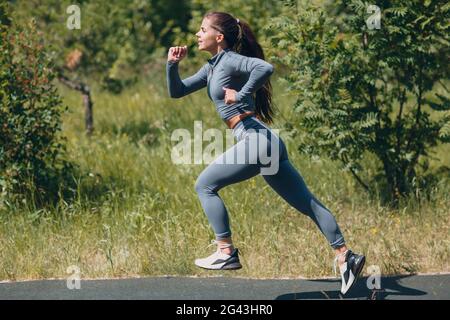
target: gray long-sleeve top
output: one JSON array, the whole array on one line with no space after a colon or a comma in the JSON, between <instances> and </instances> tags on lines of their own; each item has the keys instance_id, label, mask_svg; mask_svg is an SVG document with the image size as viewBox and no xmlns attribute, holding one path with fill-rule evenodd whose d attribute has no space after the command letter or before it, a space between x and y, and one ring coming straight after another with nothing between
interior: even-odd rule
<instances>
[{"instance_id":1,"label":"gray long-sleeve top","mask_svg":"<svg viewBox=\"0 0 450 320\"><path fill-rule=\"evenodd\" d=\"M241 55L233 51L228 47L215 55L195 74L185 79L181 80L178 72L178 62L174 62L168 61L166 65L167 84L170 97L175 98L180 98L202 88L207 86L208 97L215 103L218 112L223 120L227 120L236 115L249 111L255 111L255 103L253 95L258 89L264 85L274 70L273 66L262 59ZM224 100L225 94L223 87L237 90L236 97L237 102L232 104L225 104Z\"/></svg>"}]
</instances>

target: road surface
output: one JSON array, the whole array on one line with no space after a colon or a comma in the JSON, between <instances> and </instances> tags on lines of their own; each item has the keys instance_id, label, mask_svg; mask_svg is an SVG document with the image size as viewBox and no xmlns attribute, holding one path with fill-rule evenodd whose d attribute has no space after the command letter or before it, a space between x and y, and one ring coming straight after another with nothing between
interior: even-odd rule
<instances>
[{"instance_id":1,"label":"road surface","mask_svg":"<svg viewBox=\"0 0 450 320\"><path fill-rule=\"evenodd\" d=\"M356 284L346 296L342 297L339 292L340 282L336 279L319 279L315 280L283 279L262 280L226 277L157 277L122 279L92 280L80 280L78 290L75 282L70 280L47 280L16 282L0 282L0 299L4 300L17 299L34 299L45 300L49 299L68 300L101 299L174 300L276 300L331 299L356 299L360 300L373 299L450 299L450 274L439 275L409 275L386 277L381 278L381 290L372 290L367 287L367 277L360 278Z\"/></svg>"}]
</instances>

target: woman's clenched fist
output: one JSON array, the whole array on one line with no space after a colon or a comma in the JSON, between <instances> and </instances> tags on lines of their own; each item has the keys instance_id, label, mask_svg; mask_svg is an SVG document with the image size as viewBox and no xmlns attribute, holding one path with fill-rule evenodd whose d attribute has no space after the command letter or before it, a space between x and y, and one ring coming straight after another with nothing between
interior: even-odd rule
<instances>
[{"instance_id":1,"label":"woman's clenched fist","mask_svg":"<svg viewBox=\"0 0 450 320\"><path fill-rule=\"evenodd\" d=\"M178 46L174 47L170 47L168 53L168 61L177 62L181 61L187 54L187 46L179 47L181 46Z\"/></svg>"},{"instance_id":2,"label":"woman's clenched fist","mask_svg":"<svg viewBox=\"0 0 450 320\"><path fill-rule=\"evenodd\" d=\"M236 95L237 91L236 90L223 87L222 89L225 91L224 100L225 103L228 104L232 104L236 102Z\"/></svg>"}]
</instances>

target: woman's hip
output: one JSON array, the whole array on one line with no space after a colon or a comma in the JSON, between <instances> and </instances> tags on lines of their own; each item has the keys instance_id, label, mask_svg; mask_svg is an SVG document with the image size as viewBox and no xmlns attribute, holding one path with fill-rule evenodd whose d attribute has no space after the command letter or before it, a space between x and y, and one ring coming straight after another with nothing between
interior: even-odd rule
<instances>
[{"instance_id":1,"label":"woman's hip","mask_svg":"<svg viewBox=\"0 0 450 320\"><path fill-rule=\"evenodd\" d=\"M270 128L257 118L252 116L244 119L237 124L233 131L234 134L238 141L235 147L242 154L243 152L248 153L250 158L270 157L272 161L282 161L288 159L287 150L283 141L280 137L277 129Z\"/></svg>"}]
</instances>

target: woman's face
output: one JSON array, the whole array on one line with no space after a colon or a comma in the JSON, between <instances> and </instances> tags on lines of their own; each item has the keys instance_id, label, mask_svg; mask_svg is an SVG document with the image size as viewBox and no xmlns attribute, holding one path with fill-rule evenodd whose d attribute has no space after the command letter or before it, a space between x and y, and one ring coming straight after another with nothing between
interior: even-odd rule
<instances>
[{"instance_id":1,"label":"woman's face","mask_svg":"<svg viewBox=\"0 0 450 320\"><path fill-rule=\"evenodd\" d=\"M200 30L196 34L198 41L198 46L199 50L207 51L214 55L217 51L218 47L223 41L223 34L211 27L210 21L208 18L204 18L201 25Z\"/></svg>"}]
</instances>

